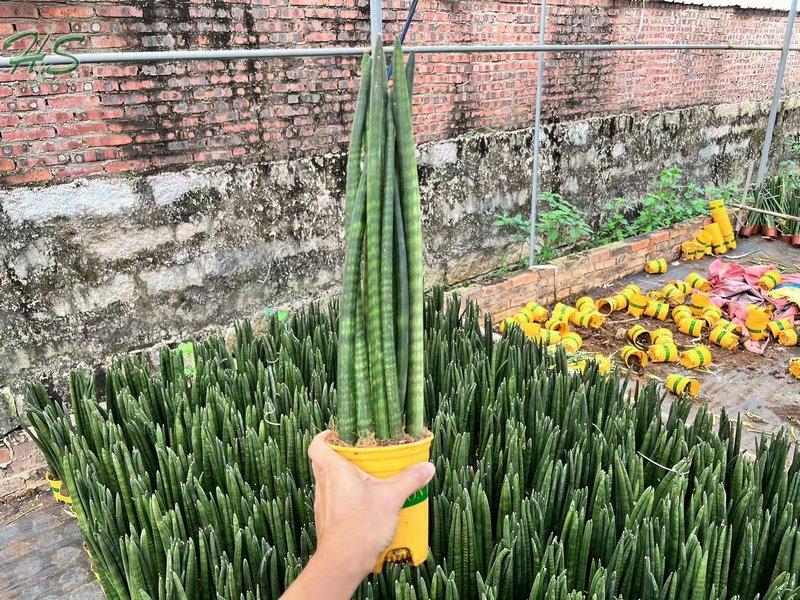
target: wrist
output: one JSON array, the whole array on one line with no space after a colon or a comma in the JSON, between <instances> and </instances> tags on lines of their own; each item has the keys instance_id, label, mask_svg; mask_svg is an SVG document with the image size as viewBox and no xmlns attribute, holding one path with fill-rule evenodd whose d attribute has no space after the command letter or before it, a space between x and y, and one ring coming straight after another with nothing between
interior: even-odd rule
<instances>
[{"instance_id":1,"label":"wrist","mask_svg":"<svg viewBox=\"0 0 800 600\"><path fill-rule=\"evenodd\" d=\"M311 560L330 572L337 580L351 584L354 590L372 571L377 557L366 557L358 546L352 547L323 542L318 547Z\"/></svg>"}]
</instances>

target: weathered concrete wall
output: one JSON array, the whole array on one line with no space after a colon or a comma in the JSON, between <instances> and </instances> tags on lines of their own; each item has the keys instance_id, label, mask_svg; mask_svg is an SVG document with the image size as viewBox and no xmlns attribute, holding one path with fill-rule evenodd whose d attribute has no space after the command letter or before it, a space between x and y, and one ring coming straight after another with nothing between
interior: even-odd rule
<instances>
[{"instance_id":1,"label":"weathered concrete wall","mask_svg":"<svg viewBox=\"0 0 800 600\"><path fill-rule=\"evenodd\" d=\"M181 338L262 311L267 307L287 306L335 295L341 275L344 156L328 155L305 159L168 172L152 175L82 180L44 188L0 190L0 389L7 387L6 398L20 392L22 381L43 373L57 373L56 379L80 362L104 362L110 355ZM637 196L663 167L676 165L703 183L742 179L749 164L757 159L768 107L764 104L746 103L634 116L630 115L548 124L543 149L544 189L559 191L592 213L613 195ZM527 211L530 192L530 131L470 135L421 146L420 162L428 285L441 282L452 286L517 258L523 249L492 228L491 222L499 213ZM776 149L800 132L800 100L786 101L776 135ZM0 409L0 433L9 427L11 419L5 407Z\"/></svg>"}]
</instances>

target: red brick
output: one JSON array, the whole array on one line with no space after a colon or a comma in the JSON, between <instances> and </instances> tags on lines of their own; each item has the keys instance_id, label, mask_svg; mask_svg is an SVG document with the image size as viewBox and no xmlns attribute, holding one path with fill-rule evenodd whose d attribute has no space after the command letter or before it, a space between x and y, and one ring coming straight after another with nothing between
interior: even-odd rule
<instances>
[{"instance_id":1,"label":"red brick","mask_svg":"<svg viewBox=\"0 0 800 600\"><path fill-rule=\"evenodd\" d=\"M40 4L39 9L40 16L44 19L82 19L89 18L94 16L94 11L90 7L74 5L55 5L51 6L44 4Z\"/></svg>"},{"instance_id":2,"label":"red brick","mask_svg":"<svg viewBox=\"0 0 800 600\"><path fill-rule=\"evenodd\" d=\"M53 179L53 173L47 170L42 170L40 171L31 171L23 173L9 175L2 179L3 183L10 186L23 185L37 183L41 183Z\"/></svg>"},{"instance_id":3,"label":"red brick","mask_svg":"<svg viewBox=\"0 0 800 600\"><path fill-rule=\"evenodd\" d=\"M536 282L540 279L541 275L539 271L535 270L527 270L514 275L509 278L512 283L514 287L522 286L527 284Z\"/></svg>"},{"instance_id":4,"label":"red brick","mask_svg":"<svg viewBox=\"0 0 800 600\"><path fill-rule=\"evenodd\" d=\"M115 162L112 162L105 166L104 171L111 173L126 171L140 171L149 168L151 165L148 160L140 159L138 160L131 160Z\"/></svg>"},{"instance_id":5,"label":"red brick","mask_svg":"<svg viewBox=\"0 0 800 600\"><path fill-rule=\"evenodd\" d=\"M15 168L15 163L13 160L6 158L0 158L0 171L13 171Z\"/></svg>"},{"instance_id":6,"label":"red brick","mask_svg":"<svg viewBox=\"0 0 800 600\"><path fill-rule=\"evenodd\" d=\"M56 128L59 136L71 137L74 136L80 136L89 133L103 133L107 131L107 124L100 122L94 122L89 121L59 126Z\"/></svg>"},{"instance_id":7,"label":"red brick","mask_svg":"<svg viewBox=\"0 0 800 600\"><path fill-rule=\"evenodd\" d=\"M12 115L0 115L0 127L14 127L18 125L20 120L18 116Z\"/></svg>"},{"instance_id":8,"label":"red brick","mask_svg":"<svg viewBox=\"0 0 800 600\"><path fill-rule=\"evenodd\" d=\"M18 128L11 131L6 131L0 134L0 140L6 142L36 140L55 137L56 133L55 128L41 128L37 129L27 128Z\"/></svg>"},{"instance_id":9,"label":"red brick","mask_svg":"<svg viewBox=\"0 0 800 600\"><path fill-rule=\"evenodd\" d=\"M84 141L89 147L117 146L124 145L132 142L132 138L127 135L99 135L97 136L85 137Z\"/></svg>"},{"instance_id":10,"label":"red brick","mask_svg":"<svg viewBox=\"0 0 800 600\"><path fill-rule=\"evenodd\" d=\"M99 105L100 103L99 99L96 95L83 93L84 94L74 94L52 97L48 97L46 101L48 107L55 108L72 107L81 108Z\"/></svg>"},{"instance_id":11,"label":"red brick","mask_svg":"<svg viewBox=\"0 0 800 600\"><path fill-rule=\"evenodd\" d=\"M640 250L648 248L650 244L650 239L646 238L641 240L636 241L629 244L629 250L632 252L636 252Z\"/></svg>"},{"instance_id":12,"label":"red brick","mask_svg":"<svg viewBox=\"0 0 800 600\"><path fill-rule=\"evenodd\" d=\"M99 36L93 36L89 38L92 48L125 48L130 45L130 41L123 37L112 35L101 35Z\"/></svg>"},{"instance_id":13,"label":"red brick","mask_svg":"<svg viewBox=\"0 0 800 600\"><path fill-rule=\"evenodd\" d=\"M95 10L98 16L105 17L132 17L141 18L143 15L141 8L133 6L98 6Z\"/></svg>"},{"instance_id":14,"label":"red brick","mask_svg":"<svg viewBox=\"0 0 800 600\"><path fill-rule=\"evenodd\" d=\"M662 231L658 231L653 233L649 235L652 244L654 244L668 240L670 236L670 233L667 229Z\"/></svg>"},{"instance_id":15,"label":"red brick","mask_svg":"<svg viewBox=\"0 0 800 600\"><path fill-rule=\"evenodd\" d=\"M71 164L56 171L55 177L59 179L83 177L92 175L102 173L104 169L103 164L99 163L82 163L80 164Z\"/></svg>"},{"instance_id":16,"label":"red brick","mask_svg":"<svg viewBox=\"0 0 800 600\"><path fill-rule=\"evenodd\" d=\"M9 18L17 19L22 18L29 18L34 19L38 17L38 12L34 3L6 2L0 3L0 18L4 19Z\"/></svg>"},{"instance_id":17,"label":"red brick","mask_svg":"<svg viewBox=\"0 0 800 600\"><path fill-rule=\"evenodd\" d=\"M611 255L611 251L604 246L590 251L587 256L587 261L591 263L609 258Z\"/></svg>"}]
</instances>

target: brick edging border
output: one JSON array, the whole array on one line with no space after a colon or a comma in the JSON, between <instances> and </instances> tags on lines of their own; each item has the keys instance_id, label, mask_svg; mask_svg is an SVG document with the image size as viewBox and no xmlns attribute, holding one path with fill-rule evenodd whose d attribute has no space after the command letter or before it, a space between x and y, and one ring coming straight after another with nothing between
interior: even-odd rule
<instances>
[{"instance_id":1,"label":"brick edging border","mask_svg":"<svg viewBox=\"0 0 800 600\"><path fill-rule=\"evenodd\" d=\"M644 262L662 257L670 261L678 257L682 243L693 239L704 224L712 220L702 215L670 227L558 258L549 263L518 271L500 279L486 284L472 284L457 291L462 302L475 301L483 312L489 313L496 322L514 314L527 303L534 300L543 305L550 305L570 297L575 297L591 289L616 281L643 269Z\"/></svg>"}]
</instances>

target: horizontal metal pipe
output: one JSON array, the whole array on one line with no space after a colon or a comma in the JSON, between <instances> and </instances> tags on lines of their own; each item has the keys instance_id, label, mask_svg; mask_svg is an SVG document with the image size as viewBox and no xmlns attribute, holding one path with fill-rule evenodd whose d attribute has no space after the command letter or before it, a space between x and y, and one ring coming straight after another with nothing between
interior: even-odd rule
<instances>
[{"instance_id":1,"label":"horizontal metal pipe","mask_svg":"<svg viewBox=\"0 0 800 600\"><path fill-rule=\"evenodd\" d=\"M355 47L329 47L323 48L311 47L211 50L183 50L140 52L90 53L72 55L82 64L115 63L140 63L199 60L249 60L281 58L360 56L369 51L367 46ZM407 51L413 51L419 54L507 53L546 52L607 52L630 51L686 51L690 50L707 51L752 51L756 52L781 51L782 46L714 44L534 44L524 45L467 45L411 46L403 47ZM63 65L74 64L74 58L49 54L34 62L46 65ZM0 57L0 68L8 68L20 62L20 57ZM800 51L800 46L791 46L790 51ZM392 48L388 45L384 51L391 52ZM22 63L19 68L25 68L28 63Z\"/></svg>"},{"instance_id":2,"label":"horizontal metal pipe","mask_svg":"<svg viewBox=\"0 0 800 600\"><path fill-rule=\"evenodd\" d=\"M735 203L730 203L730 206L744 210L754 212L788 220L796 221L800 221L800 216L791 215L754 207L752 206Z\"/></svg>"}]
</instances>

